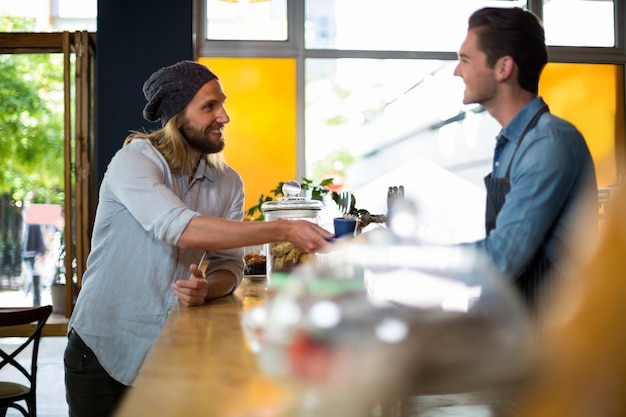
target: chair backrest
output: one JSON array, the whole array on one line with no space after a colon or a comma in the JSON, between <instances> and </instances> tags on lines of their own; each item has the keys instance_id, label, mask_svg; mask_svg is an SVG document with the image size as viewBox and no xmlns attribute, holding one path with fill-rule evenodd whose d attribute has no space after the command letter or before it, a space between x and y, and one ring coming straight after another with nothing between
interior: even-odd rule
<instances>
[{"instance_id":1,"label":"chair backrest","mask_svg":"<svg viewBox=\"0 0 626 417\"><path fill-rule=\"evenodd\" d=\"M29 382L32 395L34 401L36 390L37 363L39 344L44 324L52 312L52 305L40 306L42 307L25 308L6 310L0 310L0 328L4 327L21 326L29 329L29 335L23 343L9 353L0 347L0 370L6 367L12 367L24 375ZM28 369L18 362L17 357L23 350L32 345L32 349L30 369Z\"/></svg>"}]
</instances>

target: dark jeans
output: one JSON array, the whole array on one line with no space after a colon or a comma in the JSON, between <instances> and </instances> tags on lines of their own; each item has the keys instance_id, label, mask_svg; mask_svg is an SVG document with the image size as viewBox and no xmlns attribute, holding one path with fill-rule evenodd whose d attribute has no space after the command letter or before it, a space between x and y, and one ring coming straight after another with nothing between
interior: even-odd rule
<instances>
[{"instance_id":1,"label":"dark jeans","mask_svg":"<svg viewBox=\"0 0 626 417\"><path fill-rule=\"evenodd\" d=\"M107 417L112 416L128 388L111 377L100 364L91 349L85 345L76 332L72 330L69 334L64 356L66 395L70 417Z\"/></svg>"}]
</instances>

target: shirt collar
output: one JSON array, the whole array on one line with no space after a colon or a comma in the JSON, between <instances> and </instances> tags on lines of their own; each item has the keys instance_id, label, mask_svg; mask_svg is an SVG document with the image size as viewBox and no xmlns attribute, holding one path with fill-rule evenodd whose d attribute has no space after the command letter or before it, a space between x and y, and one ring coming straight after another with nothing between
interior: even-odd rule
<instances>
[{"instance_id":1,"label":"shirt collar","mask_svg":"<svg viewBox=\"0 0 626 417\"><path fill-rule=\"evenodd\" d=\"M502 135L512 142L518 142L521 138L527 127L536 115L538 113L548 106L541 97L537 97L525 105L504 129L502 129L498 137L499 139Z\"/></svg>"},{"instance_id":2,"label":"shirt collar","mask_svg":"<svg viewBox=\"0 0 626 417\"><path fill-rule=\"evenodd\" d=\"M214 169L213 169L207 164L205 155L200 159L194 178L198 179L204 177L213 182L217 180L217 174Z\"/></svg>"}]
</instances>

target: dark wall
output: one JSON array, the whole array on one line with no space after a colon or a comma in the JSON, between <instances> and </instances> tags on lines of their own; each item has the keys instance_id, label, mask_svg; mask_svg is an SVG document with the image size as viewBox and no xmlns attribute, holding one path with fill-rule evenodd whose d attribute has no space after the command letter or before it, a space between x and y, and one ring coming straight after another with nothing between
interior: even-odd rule
<instances>
[{"instance_id":1,"label":"dark wall","mask_svg":"<svg viewBox=\"0 0 626 417\"><path fill-rule=\"evenodd\" d=\"M152 72L162 67L184 59L193 59L193 0L98 0L96 59L96 159L97 185L101 183L106 168L112 156L122 145L123 141L131 130L154 130L161 125L148 122L142 116L145 99L142 92L142 85Z\"/></svg>"}]
</instances>

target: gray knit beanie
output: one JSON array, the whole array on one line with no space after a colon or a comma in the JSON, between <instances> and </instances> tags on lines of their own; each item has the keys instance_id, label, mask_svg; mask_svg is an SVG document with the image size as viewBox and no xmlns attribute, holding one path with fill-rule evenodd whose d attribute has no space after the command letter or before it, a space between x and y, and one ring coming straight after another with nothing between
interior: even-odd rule
<instances>
[{"instance_id":1,"label":"gray knit beanie","mask_svg":"<svg viewBox=\"0 0 626 417\"><path fill-rule=\"evenodd\" d=\"M143 93L148 102L142 111L145 119L152 122L161 121L162 127L172 117L182 110L196 94L198 90L208 82L218 77L205 66L194 61L182 61L173 65L162 68L152 74L143 86Z\"/></svg>"}]
</instances>

